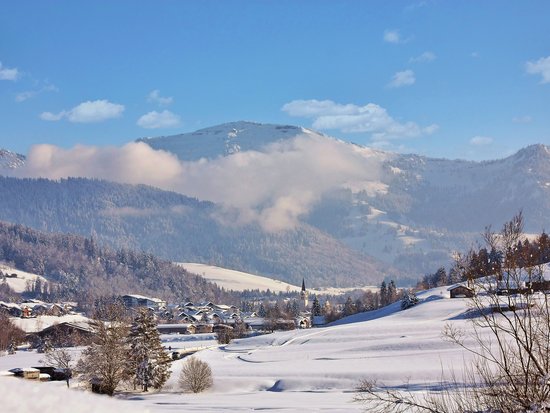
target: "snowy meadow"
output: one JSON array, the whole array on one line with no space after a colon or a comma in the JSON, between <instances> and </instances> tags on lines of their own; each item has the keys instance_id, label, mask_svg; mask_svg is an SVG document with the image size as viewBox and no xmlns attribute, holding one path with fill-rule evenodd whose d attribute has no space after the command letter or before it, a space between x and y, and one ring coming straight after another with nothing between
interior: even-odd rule
<instances>
[{"instance_id":1,"label":"snowy meadow","mask_svg":"<svg viewBox=\"0 0 550 413\"><path fill-rule=\"evenodd\" d=\"M39 404L41 411L71 412L76 410L72 404L85 405L93 411L144 411L155 412L182 411L213 412L271 410L286 412L336 412L365 411L367 406L353 401L356 387L362 379L376 380L380 384L389 388L400 388L406 384L415 391L421 392L439 386L443 374L452 370L459 375L465 359L471 356L455 345L442 339L442 331L447 324L468 328L470 322L465 318L468 308L468 299L460 298L451 299L445 286L419 293L420 304L404 311L398 302L379 310L353 315L328 327L275 333L237 340L226 346L218 346L213 335L194 336L162 335L163 346L176 348L205 347L195 355L210 364L214 378L213 387L201 394L182 393L176 382L185 359L172 362L172 375L162 390L143 393L122 393L113 398L96 395L74 388L69 390L56 382L32 383L9 377L1 377L0 396L13 413L29 411L28 400L36 400L36 395L48 394ZM11 368L37 365L41 355L34 352L19 351L14 355L0 357L0 372Z\"/></svg>"}]
</instances>

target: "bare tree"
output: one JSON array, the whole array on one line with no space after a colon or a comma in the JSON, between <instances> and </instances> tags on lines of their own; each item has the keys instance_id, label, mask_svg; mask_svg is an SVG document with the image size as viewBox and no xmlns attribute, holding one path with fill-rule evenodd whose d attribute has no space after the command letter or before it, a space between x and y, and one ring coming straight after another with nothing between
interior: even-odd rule
<instances>
[{"instance_id":1,"label":"bare tree","mask_svg":"<svg viewBox=\"0 0 550 413\"><path fill-rule=\"evenodd\" d=\"M25 332L13 324L9 317L2 312L0 312L0 353L14 347L25 339Z\"/></svg>"},{"instance_id":2,"label":"bare tree","mask_svg":"<svg viewBox=\"0 0 550 413\"><path fill-rule=\"evenodd\" d=\"M77 365L77 370L82 377L90 383L97 383L101 392L112 396L120 383L128 378L128 361L129 347L127 341L129 326L127 321L124 316L124 309L119 305L115 304L110 306L105 314L106 320L95 319L89 323L94 332L94 337L92 343L84 350L80 359Z\"/></svg>"},{"instance_id":3,"label":"bare tree","mask_svg":"<svg viewBox=\"0 0 550 413\"><path fill-rule=\"evenodd\" d=\"M45 352L44 360L40 360L45 365L64 370L65 374L67 387L71 386L70 385L70 379L72 376L72 371L74 367L75 361L70 351L66 348L51 348Z\"/></svg>"},{"instance_id":4,"label":"bare tree","mask_svg":"<svg viewBox=\"0 0 550 413\"><path fill-rule=\"evenodd\" d=\"M195 357L190 357L184 363L179 379L180 387L185 391L190 391L194 393L202 392L212 386L213 382L212 372L210 367L207 362L202 361Z\"/></svg>"},{"instance_id":5,"label":"bare tree","mask_svg":"<svg viewBox=\"0 0 550 413\"><path fill-rule=\"evenodd\" d=\"M534 293L534 286L543 284L543 266L531 260L529 266L519 266L517 248L525 238L523 231L523 215L519 213L506 223L500 233L494 233L490 228L486 229L484 236L487 246L499 253L502 259L491 276L476 279L466 261L457 266L474 289L476 295L470 300L471 328L461 329L449 323L443 331L445 339L460 346L473 356L473 362L467 366L464 381L453 380L439 392L431 392L424 398L410 393L385 389L370 381L360 383L356 399L369 404L369 411L399 412L408 411L447 412L490 412L494 413L541 412L550 410L550 299L547 294Z\"/></svg>"}]
</instances>

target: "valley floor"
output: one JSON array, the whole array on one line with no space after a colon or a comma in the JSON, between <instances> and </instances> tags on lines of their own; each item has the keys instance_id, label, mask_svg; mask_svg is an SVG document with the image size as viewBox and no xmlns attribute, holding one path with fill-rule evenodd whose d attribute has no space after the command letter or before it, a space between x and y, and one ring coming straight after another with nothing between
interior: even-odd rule
<instances>
[{"instance_id":1,"label":"valley floor","mask_svg":"<svg viewBox=\"0 0 550 413\"><path fill-rule=\"evenodd\" d=\"M414 389L421 391L438 384L443 372L452 368L459 374L467 354L442 339L442 329L447 322L466 326L465 314L467 307L465 299L450 299L445 288L440 288L421 293L421 304L401 312L398 303L374 312L358 314L329 327L276 333L235 341L227 346L208 348L196 354L211 365L214 377L214 386L207 392L195 395L179 393L177 381L184 360L174 361L171 377L161 392L142 393L118 396L117 411L131 411L168 412L172 411L201 412L255 411L304 412L340 412L363 411L366 406L353 402L354 390L361 379L374 379L387 386L401 386L408 382ZM55 383L26 383L10 378L2 378L0 382L0 399L8 400L9 412L25 412L17 408L19 403L27 398L29 393L43 393L46 388L61 392L61 397L67 396L67 390ZM0 370L8 370L10 364L27 364L23 357L38 357L35 353L18 352L15 356L0 357ZM106 399L110 404L100 411L109 411L112 407L108 398L78 391L69 391L70 397L82 398L82 404L92 399L102 404ZM164 345L176 348L191 344L173 340L178 337L163 336ZM64 413L63 406L58 406L51 412ZM43 413L47 407L42 401L38 406ZM200 345L209 346L208 339Z\"/></svg>"}]
</instances>

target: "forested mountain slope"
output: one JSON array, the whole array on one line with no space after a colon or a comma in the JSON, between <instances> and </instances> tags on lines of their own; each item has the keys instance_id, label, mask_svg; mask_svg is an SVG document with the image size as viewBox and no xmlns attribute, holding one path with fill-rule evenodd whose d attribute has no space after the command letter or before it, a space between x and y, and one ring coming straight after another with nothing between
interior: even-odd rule
<instances>
[{"instance_id":1,"label":"forested mountain slope","mask_svg":"<svg viewBox=\"0 0 550 413\"><path fill-rule=\"evenodd\" d=\"M311 285L351 286L377 284L390 270L372 259L352 250L313 227L303 224L292 230L276 233L265 233L257 225L235 226L228 223L226 213L222 221L219 208L213 203L200 201L178 194L141 185L134 186L80 178L73 178L56 181L41 179L23 179L0 177L0 219L46 231L72 233L95 237L100 242L106 242L113 246L142 250L173 261L201 262L266 275L296 284L305 277Z\"/></svg>"},{"instance_id":2,"label":"forested mountain slope","mask_svg":"<svg viewBox=\"0 0 550 413\"><path fill-rule=\"evenodd\" d=\"M133 293L149 294L174 301L197 300L209 300L222 302L237 301L238 297L224 291L201 277L189 273L179 266L157 258L153 255L126 249L115 249L100 245L95 239L69 234L39 232L24 226L0 222L0 260L8 263L21 270L42 275L48 280L48 284L34 285L31 289L38 298L53 300L78 300L81 305L92 305L95 298Z\"/></svg>"}]
</instances>

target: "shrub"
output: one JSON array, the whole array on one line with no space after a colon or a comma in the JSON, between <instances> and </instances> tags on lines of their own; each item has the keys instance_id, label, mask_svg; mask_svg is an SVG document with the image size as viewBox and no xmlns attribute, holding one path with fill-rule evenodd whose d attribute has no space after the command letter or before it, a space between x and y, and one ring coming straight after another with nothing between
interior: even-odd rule
<instances>
[{"instance_id":1,"label":"shrub","mask_svg":"<svg viewBox=\"0 0 550 413\"><path fill-rule=\"evenodd\" d=\"M211 387L213 383L212 371L209 364L194 357L190 357L184 363L179 379L179 384L183 391L198 393L203 391Z\"/></svg>"}]
</instances>

